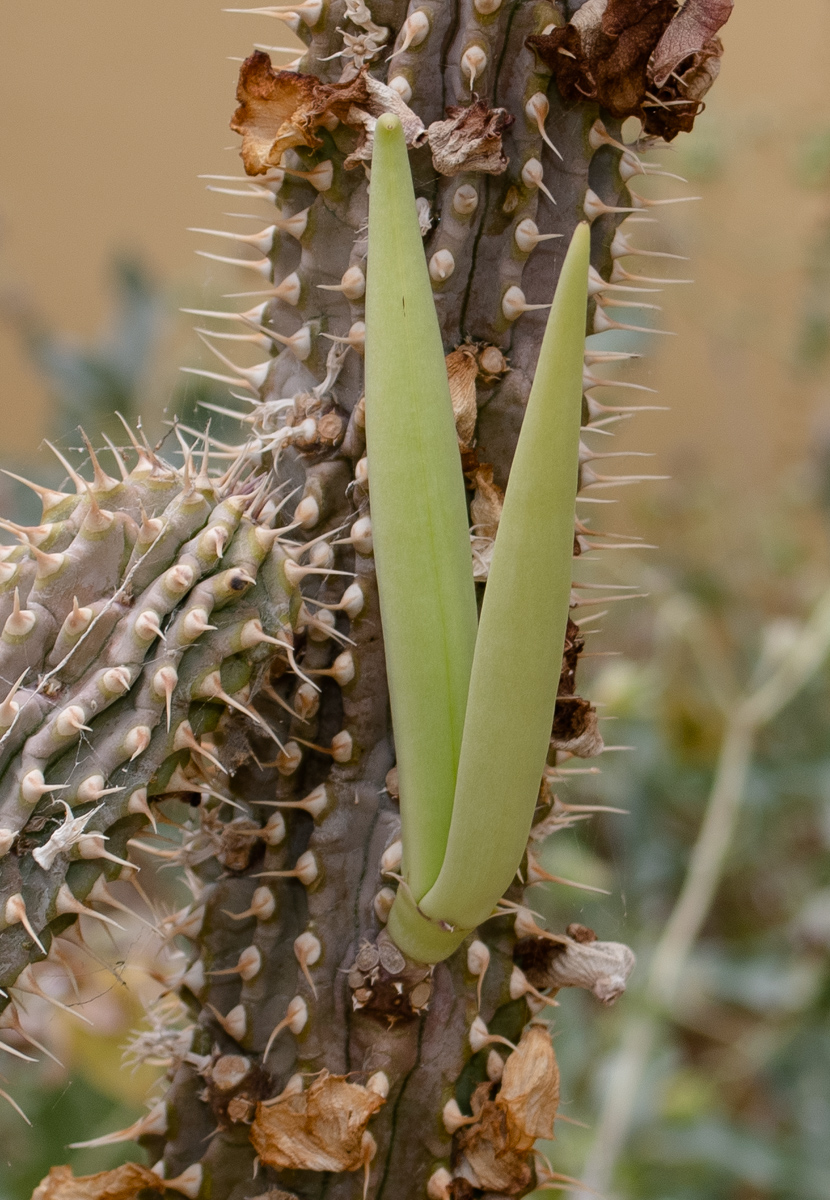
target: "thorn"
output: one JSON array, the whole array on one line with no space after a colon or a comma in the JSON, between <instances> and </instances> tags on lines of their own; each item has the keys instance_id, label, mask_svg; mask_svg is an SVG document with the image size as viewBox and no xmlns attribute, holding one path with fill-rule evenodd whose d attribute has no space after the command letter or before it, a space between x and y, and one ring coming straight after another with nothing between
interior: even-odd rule
<instances>
[{"instance_id":1,"label":"thorn","mask_svg":"<svg viewBox=\"0 0 830 1200\"><path fill-rule=\"evenodd\" d=\"M186 231L240 242L252 246L262 254L266 256L272 252L277 231L277 224L273 224L255 234L241 234L233 232L196 227L190 227Z\"/></svg>"},{"instance_id":2,"label":"thorn","mask_svg":"<svg viewBox=\"0 0 830 1200\"><path fill-rule=\"evenodd\" d=\"M530 311L550 308L552 304L528 304L525 299L525 295L521 289L514 285L507 289L503 297L501 308L505 319L511 322L515 320L525 312Z\"/></svg>"},{"instance_id":3,"label":"thorn","mask_svg":"<svg viewBox=\"0 0 830 1200\"><path fill-rule=\"evenodd\" d=\"M632 207L607 206L590 187L586 192L583 204L583 210L590 223L601 216L616 213L632 213L638 210Z\"/></svg>"},{"instance_id":4,"label":"thorn","mask_svg":"<svg viewBox=\"0 0 830 1200\"><path fill-rule=\"evenodd\" d=\"M617 229L613 239L610 250L612 259L617 259L626 256L661 257L678 261L689 262L689 257L673 253L642 249L632 246L621 229Z\"/></svg>"},{"instance_id":5,"label":"thorn","mask_svg":"<svg viewBox=\"0 0 830 1200\"><path fill-rule=\"evenodd\" d=\"M4 911L5 923L9 925L20 923L44 955L46 955L47 951L29 920L24 899L21 893L16 893L7 900Z\"/></svg>"},{"instance_id":6,"label":"thorn","mask_svg":"<svg viewBox=\"0 0 830 1200\"><path fill-rule=\"evenodd\" d=\"M247 1018L245 1010L242 1004L236 1006L224 1016L209 1002L207 1006L211 1011L221 1027L229 1036L238 1042L245 1035L247 1024Z\"/></svg>"},{"instance_id":7,"label":"thorn","mask_svg":"<svg viewBox=\"0 0 830 1200\"><path fill-rule=\"evenodd\" d=\"M166 728L169 733L171 717L171 703L173 694L178 682L178 675L174 667L168 665L157 671L153 678L152 688L155 695L164 697L166 713Z\"/></svg>"},{"instance_id":8,"label":"thorn","mask_svg":"<svg viewBox=\"0 0 830 1200\"><path fill-rule=\"evenodd\" d=\"M22 484L35 493L41 500L44 516L48 510L57 506L71 498L71 494L58 491L41 486L30 481L25 478L3 468L2 473Z\"/></svg>"},{"instance_id":9,"label":"thorn","mask_svg":"<svg viewBox=\"0 0 830 1200\"><path fill-rule=\"evenodd\" d=\"M536 92L525 105L525 113L529 120L535 123L543 140L561 161L564 157L547 135L544 124L549 114L550 106L546 96L541 92Z\"/></svg>"},{"instance_id":10,"label":"thorn","mask_svg":"<svg viewBox=\"0 0 830 1200\"><path fill-rule=\"evenodd\" d=\"M557 202L543 181L543 170L541 162L533 156L527 161L522 169L521 176L522 181L527 188L536 188L541 191L555 206Z\"/></svg>"},{"instance_id":11,"label":"thorn","mask_svg":"<svg viewBox=\"0 0 830 1200\"><path fill-rule=\"evenodd\" d=\"M84 430L79 427L80 434L88 452L93 469L94 478L93 485L100 492L107 493L118 487L118 481L106 474L101 467L95 451L91 443Z\"/></svg>"},{"instance_id":12,"label":"thorn","mask_svg":"<svg viewBox=\"0 0 830 1200\"><path fill-rule=\"evenodd\" d=\"M336 344L347 345L362 355L365 348L365 332L366 334L365 322L361 321L357 321L352 324L346 337L338 337L328 334L321 334L321 336Z\"/></svg>"},{"instance_id":13,"label":"thorn","mask_svg":"<svg viewBox=\"0 0 830 1200\"><path fill-rule=\"evenodd\" d=\"M680 279L657 277L649 277L630 273L621 266L617 259L613 265L611 276L611 280L625 279L630 281L665 284L690 284L694 283L694 279Z\"/></svg>"},{"instance_id":14,"label":"thorn","mask_svg":"<svg viewBox=\"0 0 830 1200\"><path fill-rule=\"evenodd\" d=\"M166 1103L162 1101L154 1106L151 1110L126 1128L88 1141L69 1144L67 1148L78 1149L97 1148L103 1146L117 1144L128 1141L136 1141L143 1136L152 1135L163 1135L167 1132L168 1124Z\"/></svg>"},{"instance_id":15,"label":"thorn","mask_svg":"<svg viewBox=\"0 0 830 1200\"><path fill-rule=\"evenodd\" d=\"M11 1096L4 1089L0 1088L0 1095L23 1119L31 1128L32 1123L23 1110Z\"/></svg>"},{"instance_id":16,"label":"thorn","mask_svg":"<svg viewBox=\"0 0 830 1200\"><path fill-rule=\"evenodd\" d=\"M258 259L242 259L219 255L215 253L196 249L195 254L201 257L224 264L253 270L270 281L272 275L273 265L269 257Z\"/></svg>"},{"instance_id":17,"label":"thorn","mask_svg":"<svg viewBox=\"0 0 830 1200\"><path fill-rule=\"evenodd\" d=\"M113 455L115 459L123 482L126 482L129 478L129 472L125 461L119 449L116 447L107 434L102 432L101 436L106 443L110 451Z\"/></svg>"},{"instance_id":18,"label":"thorn","mask_svg":"<svg viewBox=\"0 0 830 1200\"><path fill-rule=\"evenodd\" d=\"M233 371L236 372L236 377L230 381L236 386L244 386L257 394L265 383L272 362L271 358L250 368L243 368L239 367L219 351L205 336L200 334L200 339L217 358Z\"/></svg>"},{"instance_id":19,"label":"thorn","mask_svg":"<svg viewBox=\"0 0 830 1200\"><path fill-rule=\"evenodd\" d=\"M648 208L694 201L701 200L702 196L688 196L654 199L643 197L629 190L635 206L634 211Z\"/></svg>"},{"instance_id":20,"label":"thorn","mask_svg":"<svg viewBox=\"0 0 830 1200\"><path fill-rule=\"evenodd\" d=\"M316 1001L317 997L316 988L309 971L309 967L315 965L321 957L322 949L319 939L311 931L306 931L294 940L293 947L294 953L302 972L306 979Z\"/></svg>"},{"instance_id":21,"label":"thorn","mask_svg":"<svg viewBox=\"0 0 830 1200\"><path fill-rule=\"evenodd\" d=\"M540 234L536 224L530 217L519 222L514 232L514 239L519 250L525 253L530 253L539 242L559 238L565 235L554 233Z\"/></svg>"},{"instance_id":22,"label":"thorn","mask_svg":"<svg viewBox=\"0 0 830 1200\"><path fill-rule=\"evenodd\" d=\"M178 728L175 735L173 748L177 750L186 748L211 762L215 767L228 777L230 773L218 759L208 751L204 749L193 733L189 721L184 721Z\"/></svg>"},{"instance_id":23,"label":"thorn","mask_svg":"<svg viewBox=\"0 0 830 1200\"><path fill-rule=\"evenodd\" d=\"M21 674L13 685L0 705L0 728L5 729L9 728L16 717L20 707L14 698L29 670L28 666Z\"/></svg>"},{"instance_id":24,"label":"thorn","mask_svg":"<svg viewBox=\"0 0 830 1200\"><path fill-rule=\"evenodd\" d=\"M62 1069L65 1069L65 1064L51 1051L27 1032L20 1020L13 1000L4 1011L3 1018L8 1020L8 1025L21 1037L40 1051L53 1061Z\"/></svg>"},{"instance_id":25,"label":"thorn","mask_svg":"<svg viewBox=\"0 0 830 1200\"><path fill-rule=\"evenodd\" d=\"M93 1021L75 1009L63 1003L42 989L32 973L31 965L22 972L17 981L9 991L20 991L26 994L34 994L59 1009L93 1027ZM24 979L24 984L20 984L21 979Z\"/></svg>"},{"instance_id":26,"label":"thorn","mask_svg":"<svg viewBox=\"0 0 830 1200\"><path fill-rule=\"evenodd\" d=\"M68 461L57 449L52 443L44 439L45 444L55 455L66 471L69 478L75 487L77 496L86 494L88 486L86 482L75 470Z\"/></svg>"},{"instance_id":27,"label":"thorn","mask_svg":"<svg viewBox=\"0 0 830 1200\"><path fill-rule=\"evenodd\" d=\"M298 858L295 868L291 870L261 872L252 876L254 878L298 878L304 886L310 886L318 877L319 871L315 855L310 851L306 851Z\"/></svg>"},{"instance_id":28,"label":"thorn","mask_svg":"<svg viewBox=\"0 0 830 1200\"><path fill-rule=\"evenodd\" d=\"M550 873L545 870L532 854L528 852L527 856L528 870L527 868L528 886L544 882L552 882L599 894L608 895L612 894L608 890L567 879Z\"/></svg>"},{"instance_id":29,"label":"thorn","mask_svg":"<svg viewBox=\"0 0 830 1200\"><path fill-rule=\"evenodd\" d=\"M295 996L289 1003L285 1016L273 1029L266 1044L262 1057L263 1065L266 1061L269 1053L275 1039L283 1029L288 1028L296 1037L303 1031L308 1019L308 1009L305 1000L299 996Z\"/></svg>"},{"instance_id":30,"label":"thorn","mask_svg":"<svg viewBox=\"0 0 830 1200\"><path fill-rule=\"evenodd\" d=\"M675 336L674 331L663 330L650 327L639 326L627 323L620 323L607 316L602 306L597 302L595 308L593 324L593 333L600 333L615 329L667 336Z\"/></svg>"},{"instance_id":31,"label":"thorn","mask_svg":"<svg viewBox=\"0 0 830 1200\"><path fill-rule=\"evenodd\" d=\"M99 903L104 903L122 912L138 921L149 929L155 930L155 925L136 912L135 908L121 902L109 891L104 875L99 875L93 887L88 894L88 899ZM97 917L101 914L93 914Z\"/></svg>"},{"instance_id":32,"label":"thorn","mask_svg":"<svg viewBox=\"0 0 830 1200\"><path fill-rule=\"evenodd\" d=\"M219 320L240 321L252 321L257 324L261 323L268 305L266 301L244 313L229 311L203 310L188 308L183 308L179 311L189 315L195 315Z\"/></svg>"},{"instance_id":33,"label":"thorn","mask_svg":"<svg viewBox=\"0 0 830 1200\"><path fill-rule=\"evenodd\" d=\"M416 10L403 23L398 36L403 38L400 47L389 56L387 62L406 52L411 47L416 47L422 43L430 31L430 22L426 13L421 10Z\"/></svg>"},{"instance_id":34,"label":"thorn","mask_svg":"<svg viewBox=\"0 0 830 1200\"><path fill-rule=\"evenodd\" d=\"M99 832L81 836L78 843L79 852L82 859L89 860L104 859L121 865L131 870L136 871L140 869L137 865L106 850L103 844L108 838ZM95 914L100 919L105 919L99 914ZM106 919L108 924L110 919Z\"/></svg>"},{"instance_id":35,"label":"thorn","mask_svg":"<svg viewBox=\"0 0 830 1200\"><path fill-rule=\"evenodd\" d=\"M331 188L333 180L333 163L329 160L325 160L314 167L311 171L305 172L286 168L284 172L288 175L306 180L319 192L325 192Z\"/></svg>"}]
</instances>

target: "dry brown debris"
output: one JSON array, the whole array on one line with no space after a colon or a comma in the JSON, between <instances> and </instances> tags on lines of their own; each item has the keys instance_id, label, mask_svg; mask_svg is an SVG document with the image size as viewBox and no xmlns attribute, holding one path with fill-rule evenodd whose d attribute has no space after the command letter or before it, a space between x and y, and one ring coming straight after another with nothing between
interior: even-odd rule
<instances>
[{"instance_id":1,"label":"dry brown debris","mask_svg":"<svg viewBox=\"0 0 830 1200\"><path fill-rule=\"evenodd\" d=\"M307 1090L285 1094L266 1104L260 1103L250 1133L251 1140L262 1162L275 1168L335 1172L359 1170L374 1156L374 1141L367 1130L368 1121L384 1104L384 1097L361 1085L347 1082L345 1077L330 1075L325 1071L316 1077Z\"/></svg>"},{"instance_id":2,"label":"dry brown debris","mask_svg":"<svg viewBox=\"0 0 830 1200\"><path fill-rule=\"evenodd\" d=\"M427 132L434 167L442 175L453 176L462 172L473 171L490 174L502 174L509 163L502 149L502 135L513 123L514 117L503 108L490 109L485 102L476 96L470 106L464 107L449 106L446 110L448 119L431 123Z\"/></svg>"},{"instance_id":3,"label":"dry brown debris","mask_svg":"<svg viewBox=\"0 0 830 1200\"><path fill-rule=\"evenodd\" d=\"M584 639L577 625L569 617L567 627L564 651L551 737L551 748L556 751L567 752L579 757L594 757L603 750L603 741L598 728L598 718L596 710L589 702L575 694L578 659L584 648Z\"/></svg>"},{"instance_id":4,"label":"dry brown debris","mask_svg":"<svg viewBox=\"0 0 830 1200\"><path fill-rule=\"evenodd\" d=\"M75 1177L70 1166L58 1166L51 1168L48 1176L42 1180L33 1193L32 1200L133 1200L142 1189L151 1189L158 1192L165 1191L165 1183L160 1177L145 1167L130 1162L114 1169L87 1176Z\"/></svg>"},{"instance_id":5,"label":"dry brown debris","mask_svg":"<svg viewBox=\"0 0 830 1200\"><path fill-rule=\"evenodd\" d=\"M465 344L448 354L445 359L457 436L462 452L469 449L473 440L477 417L476 383L479 367L475 347L469 344Z\"/></svg>"},{"instance_id":6,"label":"dry brown debris","mask_svg":"<svg viewBox=\"0 0 830 1200\"><path fill-rule=\"evenodd\" d=\"M528 39L528 43L552 71L563 99L574 104L586 99L596 100L616 118L639 117L647 134L656 134L671 140L680 130L689 130L702 106L700 102L716 76L722 47L716 35L731 13L732 0L688 0L678 13L676 0L586 0L566 25Z\"/></svg>"},{"instance_id":7,"label":"dry brown debris","mask_svg":"<svg viewBox=\"0 0 830 1200\"><path fill-rule=\"evenodd\" d=\"M533 1025L525 1030L517 1048L506 1061L499 1091L494 1100L490 1098L494 1085L488 1082L476 1088L471 1101L475 1121L459 1130L455 1136L455 1174L476 1188L509 1196L520 1194L532 1184L532 1173L527 1157L536 1139L552 1137L559 1096L559 1072L549 1034L545 1026Z\"/></svg>"}]
</instances>

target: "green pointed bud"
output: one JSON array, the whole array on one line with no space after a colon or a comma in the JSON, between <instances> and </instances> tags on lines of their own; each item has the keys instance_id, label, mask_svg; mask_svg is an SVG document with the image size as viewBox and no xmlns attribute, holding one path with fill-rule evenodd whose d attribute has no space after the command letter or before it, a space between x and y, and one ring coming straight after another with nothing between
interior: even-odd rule
<instances>
[{"instance_id":1,"label":"green pointed bud","mask_svg":"<svg viewBox=\"0 0 830 1200\"><path fill-rule=\"evenodd\" d=\"M371 483L372 528L401 795L405 875L416 898L424 894L438 876L449 829L477 620L464 487L443 349L419 224L404 134L398 118L386 113L377 120L371 173L366 298L365 384L367 453Z\"/></svg>"}]
</instances>

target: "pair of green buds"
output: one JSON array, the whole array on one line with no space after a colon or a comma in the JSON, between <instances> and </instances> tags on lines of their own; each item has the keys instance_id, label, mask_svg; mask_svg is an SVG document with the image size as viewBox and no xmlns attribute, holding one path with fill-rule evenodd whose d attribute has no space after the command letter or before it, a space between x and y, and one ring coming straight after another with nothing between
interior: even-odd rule
<instances>
[{"instance_id":1,"label":"pair of green buds","mask_svg":"<svg viewBox=\"0 0 830 1200\"><path fill-rule=\"evenodd\" d=\"M371 175L366 311L366 428L374 546L400 789L404 878L391 910L387 929L398 946L417 961L436 962L448 957L477 925L488 918L513 879L523 857L549 747L569 606L579 442L590 238L588 225L577 226L560 274L511 471L479 619L477 611L464 483L443 350L418 220L405 140L399 119L387 114L377 120Z\"/></svg>"}]
</instances>

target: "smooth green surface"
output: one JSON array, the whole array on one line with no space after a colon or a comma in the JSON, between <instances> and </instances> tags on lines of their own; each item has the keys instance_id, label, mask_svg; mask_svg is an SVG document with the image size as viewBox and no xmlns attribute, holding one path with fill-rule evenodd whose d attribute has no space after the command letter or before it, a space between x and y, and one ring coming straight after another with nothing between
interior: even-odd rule
<instances>
[{"instance_id":1,"label":"smooth green surface","mask_svg":"<svg viewBox=\"0 0 830 1200\"><path fill-rule=\"evenodd\" d=\"M471 679L449 840L440 876L418 905L427 916L460 928L472 928L488 916L509 886L523 856L549 747L569 607L581 413L582 379L590 240L587 223L576 229L561 272L511 470L481 614Z\"/></svg>"},{"instance_id":2,"label":"smooth green surface","mask_svg":"<svg viewBox=\"0 0 830 1200\"><path fill-rule=\"evenodd\" d=\"M373 534L401 797L404 874L416 898L423 895L438 876L448 835L476 632L476 610L465 494L442 344L418 221L407 151L400 121L387 113L377 121L371 175L366 304L366 430Z\"/></svg>"}]
</instances>

